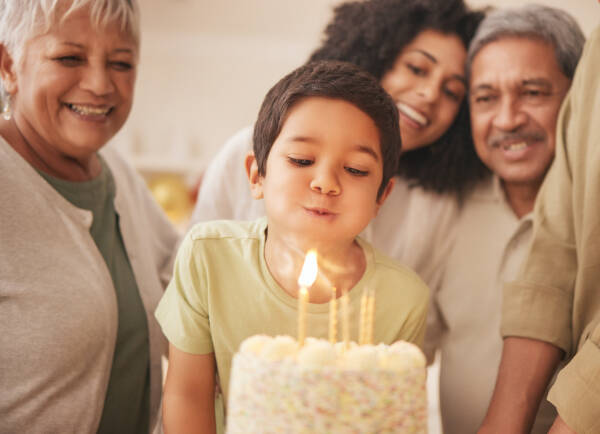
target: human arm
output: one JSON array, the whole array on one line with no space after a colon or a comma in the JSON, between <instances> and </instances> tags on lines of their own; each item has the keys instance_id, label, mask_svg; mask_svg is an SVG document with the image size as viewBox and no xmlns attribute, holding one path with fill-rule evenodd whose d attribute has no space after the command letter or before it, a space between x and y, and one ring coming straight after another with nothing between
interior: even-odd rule
<instances>
[{"instance_id":1,"label":"human arm","mask_svg":"<svg viewBox=\"0 0 600 434\"><path fill-rule=\"evenodd\" d=\"M504 341L502 355L495 388L490 405L482 425L478 433L481 434L507 432L514 433L527 433L531 430L539 404L545 392L548 382L551 378L563 354L562 350L549 343L532 339L515 337L507 337Z\"/></svg>"},{"instance_id":2,"label":"human arm","mask_svg":"<svg viewBox=\"0 0 600 434\"><path fill-rule=\"evenodd\" d=\"M215 364L214 353L198 355L187 353L178 349L170 343L169 348L169 364L164 388L163 411L163 421L165 434L175 433L179 434L194 433L216 433L216 427L214 403L215 393Z\"/></svg>"},{"instance_id":3,"label":"human arm","mask_svg":"<svg viewBox=\"0 0 600 434\"><path fill-rule=\"evenodd\" d=\"M155 311L155 316L170 344L169 355L170 359L165 390L170 396L163 413L166 427L172 427L171 432L179 433L180 417L190 410L187 406L190 402L195 403L201 400L205 406L210 406L212 410L204 408L202 412L203 416L212 415L213 424L215 419L214 408L215 361L208 307L208 286L205 279L203 263L205 256L200 252L195 253L196 243L202 241L194 239L194 230L190 230L183 240L176 258L173 277ZM195 395L185 387L197 388L202 395ZM207 423L212 426L206 418L195 421L199 423ZM197 425L189 424L193 428ZM177 408L182 405L181 411Z\"/></svg>"},{"instance_id":4,"label":"human arm","mask_svg":"<svg viewBox=\"0 0 600 434\"><path fill-rule=\"evenodd\" d=\"M600 312L597 313L595 326L590 332L585 340L580 346L576 354L560 372L548 395L548 400L555 406L562 421L579 434L596 433L600 432L600 381Z\"/></svg>"}]
</instances>

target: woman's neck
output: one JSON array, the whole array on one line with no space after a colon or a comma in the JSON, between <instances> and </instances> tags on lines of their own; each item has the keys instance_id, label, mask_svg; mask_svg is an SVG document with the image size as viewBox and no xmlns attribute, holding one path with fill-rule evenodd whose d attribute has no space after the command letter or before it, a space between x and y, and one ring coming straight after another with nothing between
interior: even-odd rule
<instances>
[{"instance_id":1,"label":"woman's neck","mask_svg":"<svg viewBox=\"0 0 600 434\"><path fill-rule=\"evenodd\" d=\"M78 182L87 181L96 177L101 173L102 167L96 153L92 153L91 155L79 158L70 157L62 153L57 149L49 146L36 146L34 141L29 139L22 132L13 118L11 120L0 120L0 134L13 149L34 168L51 176L69 181Z\"/></svg>"},{"instance_id":2,"label":"woman's neck","mask_svg":"<svg viewBox=\"0 0 600 434\"><path fill-rule=\"evenodd\" d=\"M339 245L330 245L326 246L320 245L306 246L306 243L296 243L292 240L284 238L268 233L265 245L265 259L269 270L276 281L289 295L296 297L299 289L298 280L305 258L306 251L310 248L314 248L317 252L319 272L317 279L309 291L310 303L325 303L331 299L331 290L332 286L336 287L338 298L341 294L342 290L349 291L362 277L366 268L366 259L362 249L355 240Z\"/></svg>"}]
</instances>

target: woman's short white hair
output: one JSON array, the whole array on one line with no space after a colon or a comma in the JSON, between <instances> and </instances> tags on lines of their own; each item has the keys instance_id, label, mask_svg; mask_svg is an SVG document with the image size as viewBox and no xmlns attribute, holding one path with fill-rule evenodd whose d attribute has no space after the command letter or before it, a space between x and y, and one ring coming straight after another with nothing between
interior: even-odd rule
<instances>
[{"instance_id":1,"label":"woman's short white hair","mask_svg":"<svg viewBox=\"0 0 600 434\"><path fill-rule=\"evenodd\" d=\"M27 41L33 37L50 31L54 26L58 26L73 13L84 8L89 8L91 24L102 28L109 24L116 23L126 32L134 38L135 42L139 43L140 32L139 17L139 7L136 0L0 0L0 44L4 45L15 61L19 61L23 53L23 49Z\"/></svg>"}]
</instances>

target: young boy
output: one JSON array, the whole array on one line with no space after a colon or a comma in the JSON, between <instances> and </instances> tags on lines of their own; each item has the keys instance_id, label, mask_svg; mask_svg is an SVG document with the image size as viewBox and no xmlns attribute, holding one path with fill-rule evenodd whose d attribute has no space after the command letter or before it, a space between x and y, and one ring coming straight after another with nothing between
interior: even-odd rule
<instances>
[{"instance_id":1,"label":"young boy","mask_svg":"<svg viewBox=\"0 0 600 434\"><path fill-rule=\"evenodd\" d=\"M246 166L253 197L265 200L266 218L251 222L218 221L197 224L187 235L179 251L172 280L155 314L170 342L170 358L164 398L164 424L167 432L215 432L214 404L215 368L226 399L232 357L246 337L259 333L296 335L298 278L307 250L316 248L319 258L319 278L310 288L306 335L327 338L329 304L333 285L337 288L337 296L348 290L352 315L353 339L357 336L359 303L365 290L375 290L376 302L374 341L390 344L400 339L422 344L429 291L416 274L385 257L357 236L375 215L391 190L400 150L398 115L393 101L370 75L348 63L325 61L309 63L286 76L269 91L261 107L254 131L254 154L247 157Z\"/></svg>"}]
</instances>

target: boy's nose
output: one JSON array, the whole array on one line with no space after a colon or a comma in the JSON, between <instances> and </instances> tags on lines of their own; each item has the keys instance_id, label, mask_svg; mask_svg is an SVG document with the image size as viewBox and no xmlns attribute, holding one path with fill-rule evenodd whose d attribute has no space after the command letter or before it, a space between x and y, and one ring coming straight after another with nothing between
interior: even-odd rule
<instances>
[{"instance_id":1,"label":"boy's nose","mask_svg":"<svg viewBox=\"0 0 600 434\"><path fill-rule=\"evenodd\" d=\"M317 173L312 180L310 185L311 189L318 192L322 194L333 195L338 195L341 191L341 187L339 183L336 175L332 172L328 170L322 170Z\"/></svg>"}]
</instances>

